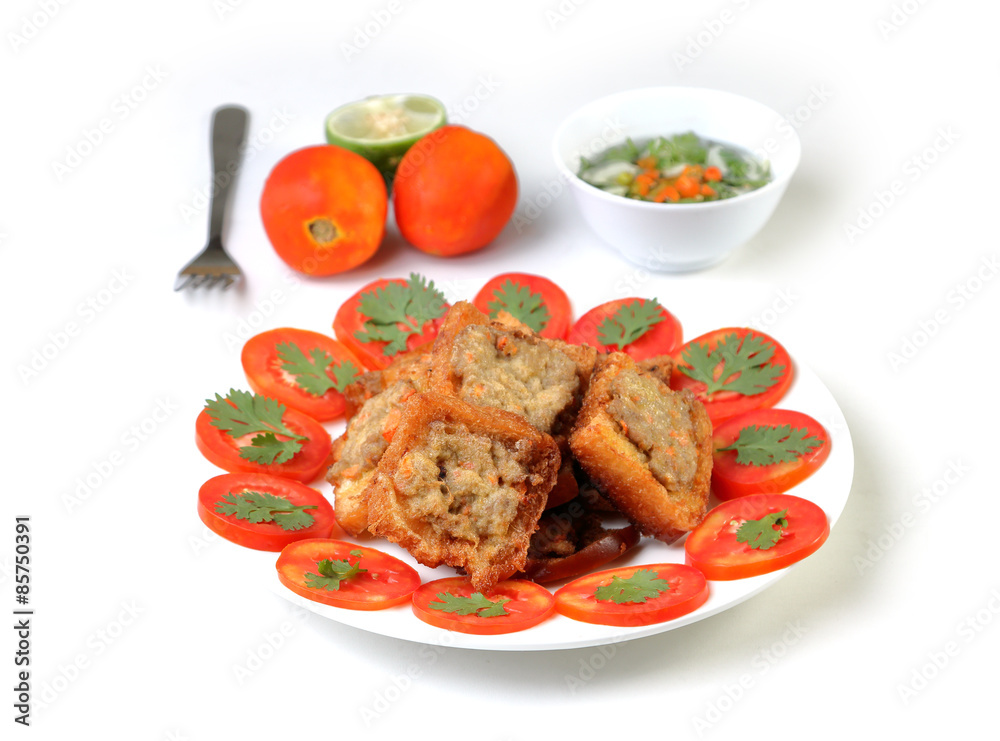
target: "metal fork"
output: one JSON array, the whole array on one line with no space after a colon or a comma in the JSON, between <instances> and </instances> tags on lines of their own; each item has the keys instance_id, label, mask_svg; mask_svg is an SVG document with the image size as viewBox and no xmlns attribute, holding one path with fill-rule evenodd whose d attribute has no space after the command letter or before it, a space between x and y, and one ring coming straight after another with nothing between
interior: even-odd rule
<instances>
[{"instance_id":1,"label":"metal fork","mask_svg":"<svg viewBox=\"0 0 1000 741\"><path fill-rule=\"evenodd\" d=\"M211 196L209 238L206 247L179 272L174 287L175 292L184 288L212 287L221 284L224 291L242 277L240 268L224 249L221 238L228 199L238 170L242 146L246 138L248 115L246 110L237 106L227 106L216 109L213 116L211 145L213 166L213 176Z\"/></svg>"}]
</instances>

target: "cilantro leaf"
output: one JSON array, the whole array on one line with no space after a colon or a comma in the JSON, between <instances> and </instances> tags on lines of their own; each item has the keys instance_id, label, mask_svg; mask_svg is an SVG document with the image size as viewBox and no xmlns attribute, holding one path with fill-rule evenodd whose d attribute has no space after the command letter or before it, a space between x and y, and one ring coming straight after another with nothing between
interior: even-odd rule
<instances>
[{"instance_id":1,"label":"cilantro leaf","mask_svg":"<svg viewBox=\"0 0 1000 741\"><path fill-rule=\"evenodd\" d=\"M736 535L737 542L746 543L751 549L766 550L776 545L784 533L784 528L788 528L788 522L786 518L787 509L777 512L771 513L757 520L747 520L738 529Z\"/></svg>"},{"instance_id":2,"label":"cilantro leaf","mask_svg":"<svg viewBox=\"0 0 1000 741\"><path fill-rule=\"evenodd\" d=\"M346 559L322 559L316 563L318 573L308 572L304 575L307 587L332 591L338 591L342 582L362 573L367 573L367 569L360 568L360 557L358 561L352 564ZM351 551L351 555L359 556L361 551Z\"/></svg>"},{"instance_id":3,"label":"cilantro leaf","mask_svg":"<svg viewBox=\"0 0 1000 741\"><path fill-rule=\"evenodd\" d=\"M287 498L268 493L247 490L237 494L229 493L215 504L215 511L220 514L229 515L254 523L274 522L287 531L295 531L312 525L315 519L305 509L316 509L318 505L292 505Z\"/></svg>"},{"instance_id":4,"label":"cilantro leaf","mask_svg":"<svg viewBox=\"0 0 1000 741\"><path fill-rule=\"evenodd\" d=\"M811 435L807 436L808 430L804 428L793 428L788 424L783 425L749 425L741 429L736 440L728 446L717 449L721 451L736 451L736 464L761 466L795 461L823 444L823 440Z\"/></svg>"},{"instance_id":5,"label":"cilantro leaf","mask_svg":"<svg viewBox=\"0 0 1000 741\"><path fill-rule=\"evenodd\" d=\"M302 447L301 441L308 438L292 432L282 421L286 407L275 400L248 392L232 389L224 398L217 393L214 399L206 399L206 410L213 426L235 438L255 433L250 446L240 446L240 457L261 464L284 463L291 459ZM288 440L279 440L277 435L286 436Z\"/></svg>"},{"instance_id":6,"label":"cilantro leaf","mask_svg":"<svg viewBox=\"0 0 1000 741\"><path fill-rule=\"evenodd\" d=\"M278 358L282 361L281 368L293 376L298 387L311 395L319 397L331 389L340 392L360 374L360 370L349 360L336 364L330 354L318 347L312 348L308 357L297 344L286 342L276 345ZM333 378L328 374L329 369L333 371Z\"/></svg>"},{"instance_id":7,"label":"cilantro leaf","mask_svg":"<svg viewBox=\"0 0 1000 741\"><path fill-rule=\"evenodd\" d=\"M688 132L673 136L671 141L675 149L678 161L690 164L705 164L707 153L699 136L693 132Z\"/></svg>"},{"instance_id":8,"label":"cilantro leaf","mask_svg":"<svg viewBox=\"0 0 1000 741\"><path fill-rule=\"evenodd\" d=\"M465 597L445 592L436 594L436 600L429 603L430 609L462 615L474 615L484 618L505 616L509 614L504 607L510 598L501 598L495 601L491 601L480 592L475 592L471 596Z\"/></svg>"},{"instance_id":9,"label":"cilantro leaf","mask_svg":"<svg viewBox=\"0 0 1000 741\"><path fill-rule=\"evenodd\" d=\"M488 304L490 318L495 319L499 311L506 311L537 333L542 331L548 324L551 318L550 312L545 304L541 293L532 293L529 287L507 279L500 287L493 292L494 300Z\"/></svg>"},{"instance_id":10,"label":"cilantro leaf","mask_svg":"<svg viewBox=\"0 0 1000 741\"><path fill-rule=\"evenodd\" d=\"M598 327L598 341L606 347L616 347L620 350L640 338L655 325L664 319L658 299L654 298L649 300L639 300L629 303L623 303L613 315L605 318Z\"/></svg>"},{"instance_id":11,"label":"cilantro leaf","mask_svg":"<svg viewBox=\"0 0 1000 741\"><path fill-rule=\"evenodd\" d=\"M409 280L404 284L389 282L385 286L361 293L358 312L367 318L359 331L355 332L355 337L363 342L388 342L383 349L384 356L392 356L406 349L409 335L420 334L425 323L445 315L444 295L434 287L434 283L415 273L411 273Z\"/></svg>"},{"instance_id":12,"label":"cilantro leaf","mask_svg":"<svg viewBox=\"0 0 1000 741\"><path fill-rule=\"evenodd\" d=\"M666 580L659 578L658 572L647 569L639 569L626 579L614 575L610 584L598 587L595 591L595 599L605 601L612 601L617 604L632 603L645 603L648 599L657 597L669 589L669 584Z\"/></svg>"},{"instance_id":13,"label":"cilantro leaf","mask_svg":"<svg viewBox=\"0 0 1000 741\"><path fill-rule=\"evenodd\" d=\"M682 354L683 363L678 366L679 370L693 379L706 385L705 394L710 396L719 391L731 391L749 396L762 393L779 381L785 370L785 366L770 363L775 353L775 345L763 337L749 333L741 339L738 334L732 333L725 336L712 351L706 343L692 343Z\"/></svg>"}]
</instances>

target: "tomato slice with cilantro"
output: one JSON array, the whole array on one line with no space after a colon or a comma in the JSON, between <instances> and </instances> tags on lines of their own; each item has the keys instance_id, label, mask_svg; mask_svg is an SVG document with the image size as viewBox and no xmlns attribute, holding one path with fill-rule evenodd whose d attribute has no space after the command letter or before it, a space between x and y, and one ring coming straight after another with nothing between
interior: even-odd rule
<instances>
[{"instance_id":1,"label":"tomato slice with cilantro","mask_svg":"<svg viewBox=\"0 0 1000 741\"><path fill-rule=\"evenodd\" d=\"M710 511L701 524L689 534L685 543L686 562L703 573L709 580L733 580L769 573L786 567L814 553L826 540L829 534L829 523L823 510L811 501L788 494L753 494L724 502Z\"/></svg>"},{"instance_id":2,"label":"tomato slice with cilantro","mask_svg":"<svg viewBox=\"0 0 1000 741\"><path fill-rule=\"evenodd\" d=\"M320 492L299 482L268 474L238 473L225 473L214 477L205 482L199 490L198 509L199 517L213 531L227 540L251 549L270 551L279 551L291 542L308 538L328 538L336 526L333 507Z\"/></svg>"},{"instance_id":3,"label":"tomato slice with cilantro","mask_svg":"<svg viewBox=\"0 0 1000 741\"><path fill-rule=\"evenodd\" d=\"M516 632L535 626L550 617L554 611L554 597L547 589L530 581L511 579L500 582L485 594L475 589L470 581L463 577L450 577L422 584L412 595L412 608L415 615L424 622L437 627L469 634L492 635Z\"/></svg>"},{"instance_id":4,"label":"tomato slice with cilantro","mask_svg":"<svg viewBox=\"0 0 1000 741\"><path fill-rule=\"evenodd\" d=\"M307 539L294 541L283 549L276 563L279 581L291 591L305 598L324 604L353 610L379 610L407 602L414 591L420 584L420 578L416 570L402 561L377 549L335 539Z\"/></svg>"},{"instance_id":5,"label":"tomato slice with cilantro","mask_svg":"<svg viewBox=\"0 0 1000 741\"><path fill-rule=\"evenodd\" d=\"M359 358L367 368L384 369L400 353L413 350L434 340L448 308L442 293L423 277L414 273L408 279L380 279L368 284L344 302L336 312L333 327L337 339Z\"/></svg>"},{"instance_id":6,"label":"tomato slice with cilantro","mask_svg":"<svg viewBox=\"0 0 1000 741\"><path fill-rule=\"evenodd\" d=\"M793 380L793 368L789 354L781 344L765 333L745 328L724 328L707 333L687 342L675 355L675 362L670 385L674 390L689 389L702 401L713 424L749 410L772 407L785 395Z\"/></svg>"},{"instance_id":7,"label":"tomato slice with cilantro","mask_svg":"<svg viewBox=\"0 0 1000 741\"><path fill-rule=\"evenodd\" d=\"M604 570L578 578L561 587L555 594L557 612L574 620L596 624L628 627L653 624L678 618L696 610L709 598L709 588L704 575L693 567L674 563L660 563Z\"/></svg>"},{"instance_id":8,"label":"tomato slice with cilantro","mask_svg":"<svg viewBox=\"0 0 1000 741\"><path fill-rule=\"evenodd\" d=\"M505 310L532 329L539 336L561 340L565 339L570 327L572 312L569 299L564 290L548 278L530 274L513 272L497 275L486 283L473 300L473 306L494 319L499 311Z\"/></svg>"},{"instance_id":9,"label":"tomato slice with cilantro","mask_svg":"<svg viewBox=\"0 0 1000 741\"><path fill-rule=\"evenodd\" d=\"M327 466L332 446L331 436L321 424L306 414L287 407L276 400L242 391L232 390L224 397L219 395L209 400L196 419L196 445L210 462L232 473L267 473L308 483L316 479Z\"/></svg>"},{"instance_id":10,"label":"tomato slice with cilantro","mask_svg":"<svg viewBox=\"0 0 1000 741\"><path fill-rule=\"evenodd\" d=\"M341 391L364 370L362 363L341 343L323 334L307 330L291 328L279 328L263 332L250 338L243 347L241 357L243 368L251 388L258 394L276 399L320 422L330 421L344 415L345 401Z\"/></svg>"},{"instance_id":11,"label":"tomato slice with cilantro","mask_svg":"<svg viewBox=\"0 0 1000 741\"><path fill-rule=\"evenodd\" d=\"M820 423L809 415L796 411L780 409L762 409L749 411L726 420L716 427L713 434L712 490L719 499L726 500L757 493L783 493L810 476L828 459L831 447L828 433Z\"/></svg>"},{"instance_id":12,"label":"tomato slice with cilantro","mask_svg":"<svg viewBox=\"0 0 1000 741\"><path fill-rule=\"evenodd\" d=\"M587 344L601 352L622 351L639 361L662 355L671 355L682 345L682 325L676 317L660 305L657 299L625 298L607 302L592 309L579 318L570 330L566 341L574 344Z\"/></svg>"}]
</instances>

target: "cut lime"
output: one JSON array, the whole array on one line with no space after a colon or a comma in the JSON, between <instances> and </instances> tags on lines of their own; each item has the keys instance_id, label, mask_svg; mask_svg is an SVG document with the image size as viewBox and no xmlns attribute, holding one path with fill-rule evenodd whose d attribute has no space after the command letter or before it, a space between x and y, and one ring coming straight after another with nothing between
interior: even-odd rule
<instances>
[{"instance_id":1,"label":"cut lime","mask_svg":"<svg viewBox=\"0 0 1000 741\"><path fill-rule=\"evenodd\" d=\"M326 138L328 142L358 153L373 163L390 183L400 161L408 149L422 137L446 123L447 117L444 105L432 96L411 94L394 94L373 96L341 106L330 113L325 122Z\"/></svg>"}]
</instances>

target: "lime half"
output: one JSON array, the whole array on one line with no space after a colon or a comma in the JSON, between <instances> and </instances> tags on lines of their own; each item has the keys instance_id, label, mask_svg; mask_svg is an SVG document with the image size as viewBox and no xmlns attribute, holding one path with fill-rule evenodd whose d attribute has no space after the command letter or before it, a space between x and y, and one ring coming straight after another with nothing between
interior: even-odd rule
<instances>
[{"instance_id":1,"label":"lime half","mask_svg":"<svg viewBox=\"0 0 1000 741\"><path fill-rule=\"evenodd\" d=\"M400 161L408 149L422 137L446 123L447 116L444 104L431 96L412 94L394 94L373 96L341 106L327 116L325 127L327 141L360 154L373 163L390 183Z\"/></svg>"}]
</instances>

